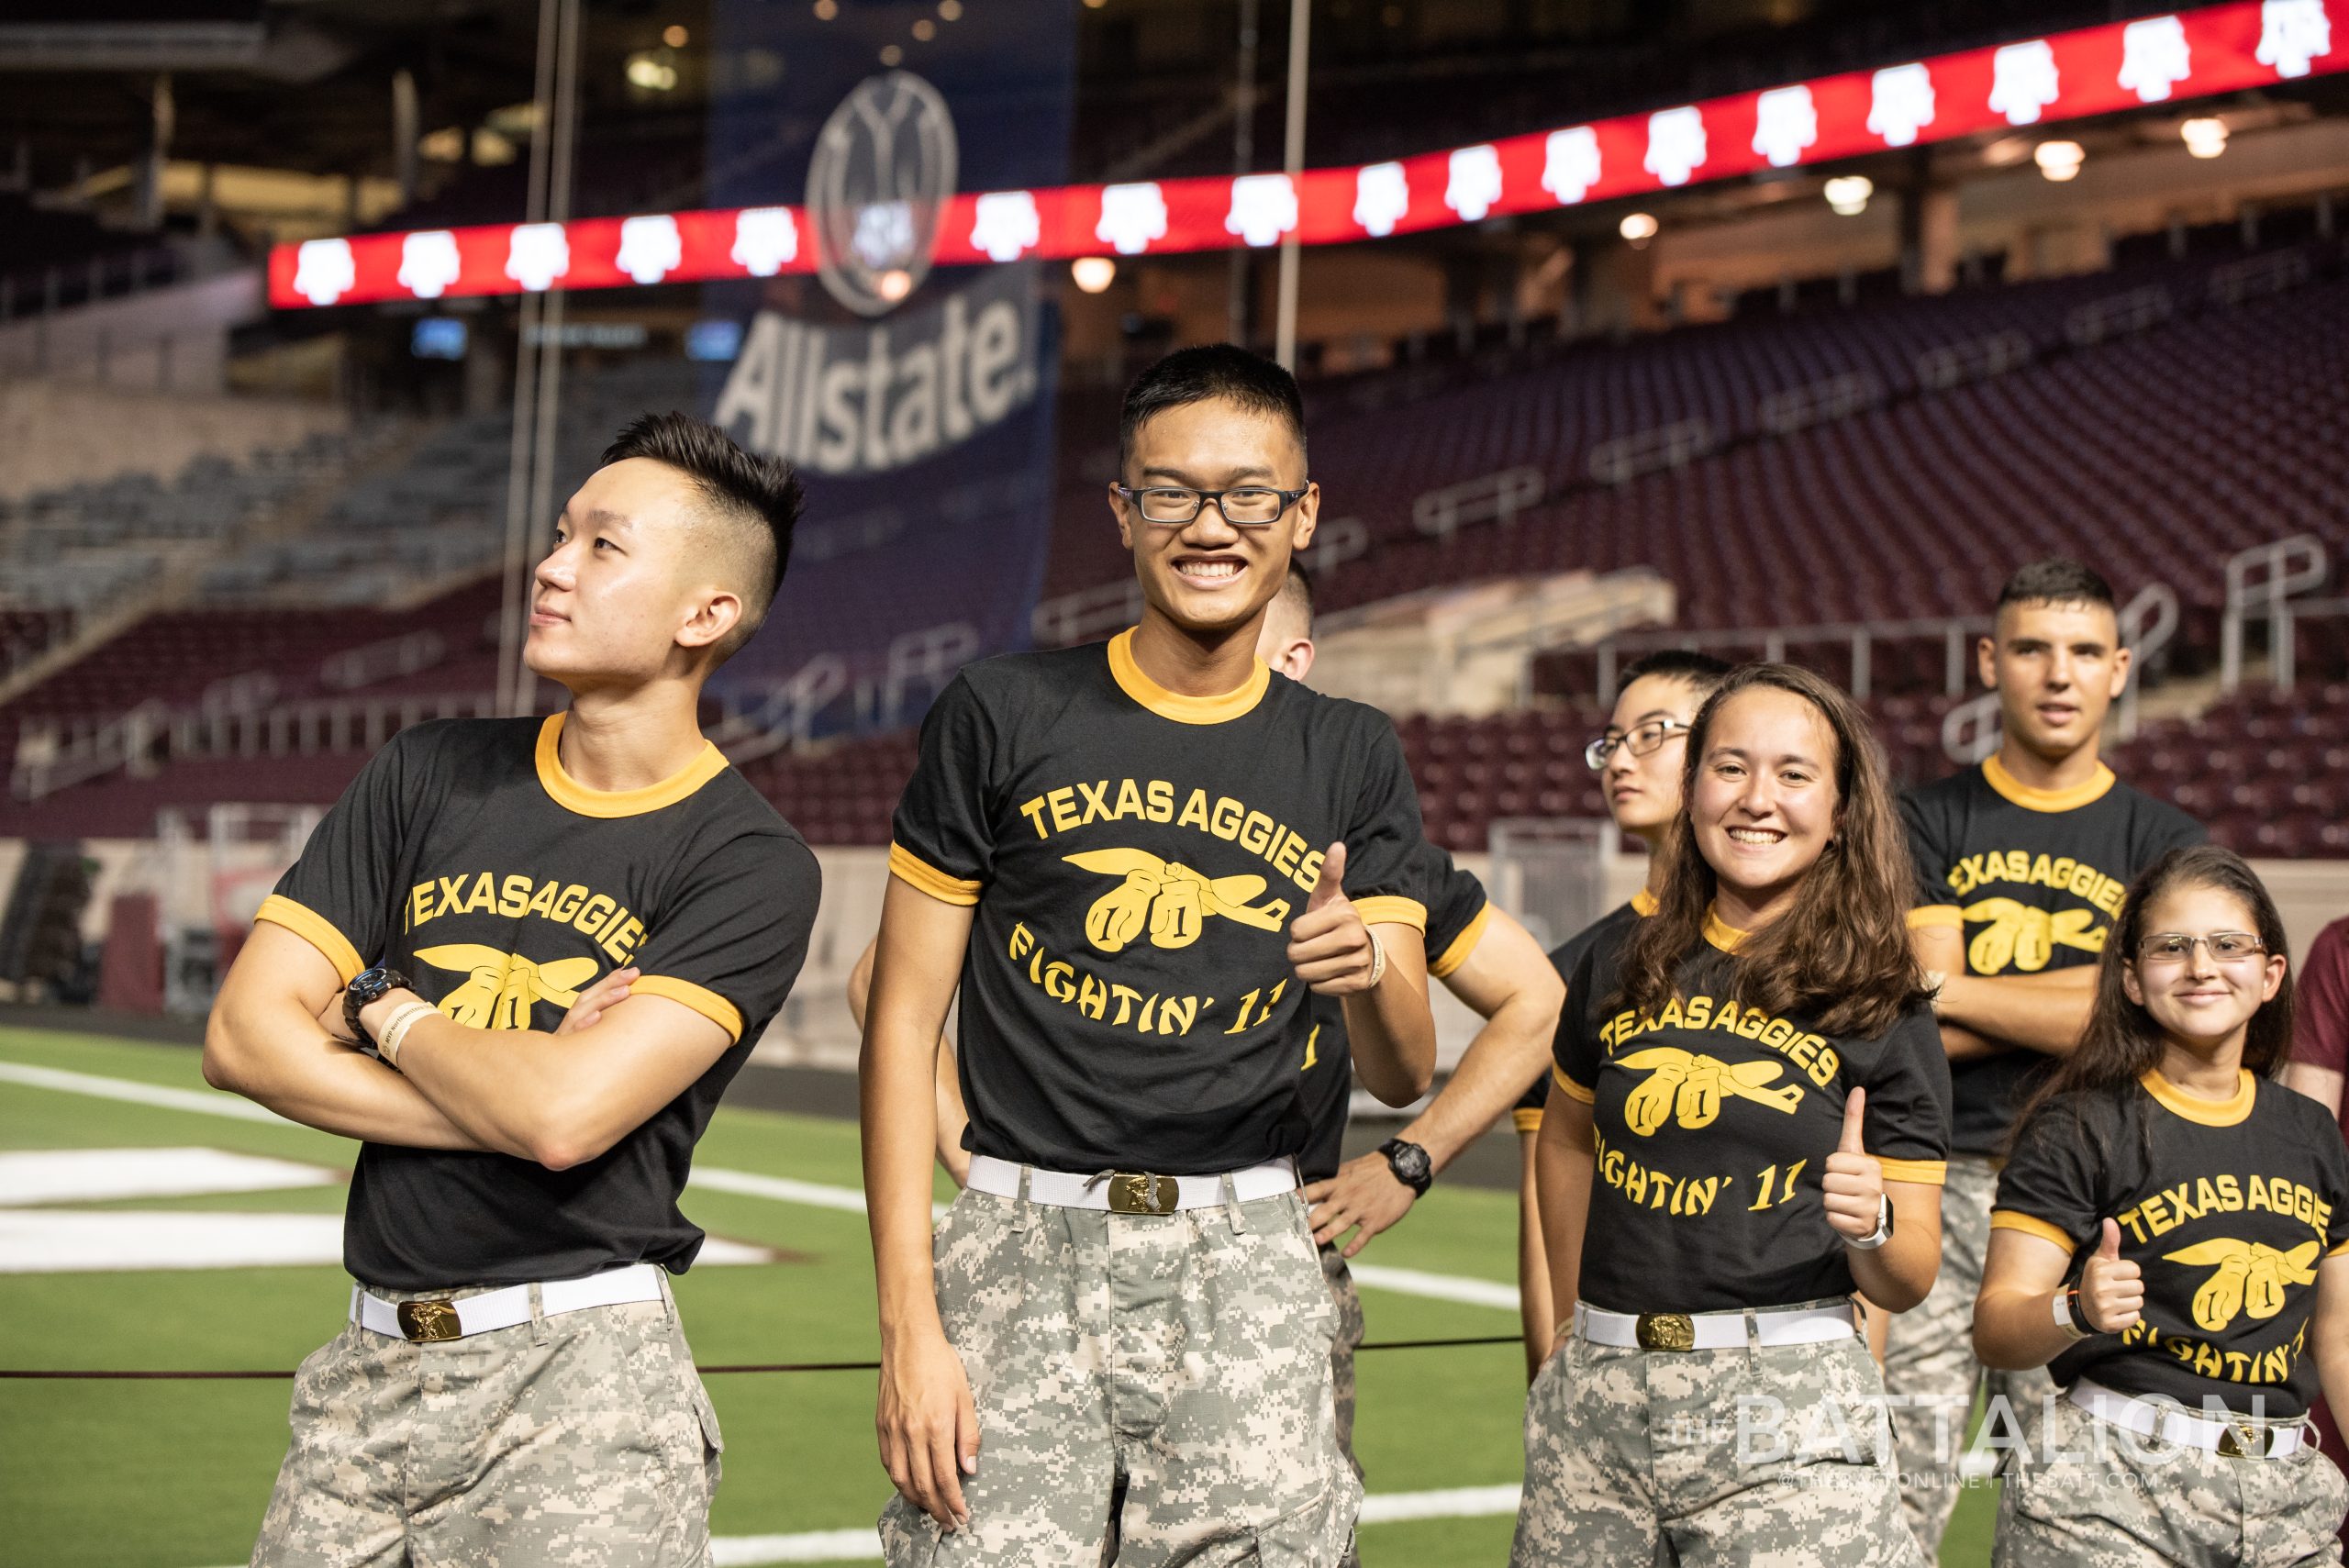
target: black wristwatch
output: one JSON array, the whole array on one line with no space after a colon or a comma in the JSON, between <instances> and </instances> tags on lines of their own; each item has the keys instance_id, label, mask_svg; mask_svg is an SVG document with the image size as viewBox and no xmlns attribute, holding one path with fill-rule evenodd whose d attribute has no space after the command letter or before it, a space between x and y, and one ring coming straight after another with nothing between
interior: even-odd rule
<instances>
[{"instance_id":1,"label":"black wristwatch","mask_svg":"<svg viewBox=\"0 0 2349 1568\"><path fill-rule=\"evenodd\" d=\"M351 981L346 989L343 1008L344 1018L355 1042L370 1054L375 1054L375 1042L359 1022L362 1009L395 989L409 988L412 983L406 975L386 966L379 964L363 971Z\"/></svg>"},{"instance_id":2,"label":"black wristwatch","mask_svg":"<svg viewBox=\"0 0 2349 1568\"><path fill-rule=\"evenodd\" d=\"M1390 1140L1380 1146L1378 1151L1385 1158L1397 1179L1419 1195L1424 1195L1431 1184L1434 1174L1431 1158L1422 1147L1398 1138Z\"/></svg>"}]
</instances>

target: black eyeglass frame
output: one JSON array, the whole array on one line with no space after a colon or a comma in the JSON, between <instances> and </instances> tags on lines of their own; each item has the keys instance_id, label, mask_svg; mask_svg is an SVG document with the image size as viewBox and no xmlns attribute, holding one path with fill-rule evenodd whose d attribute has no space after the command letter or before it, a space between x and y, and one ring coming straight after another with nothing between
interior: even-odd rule
<instances>
[{"instance_id":1,"label":"black eyeglass frame","mask_svg":"<svg viewBox=\"0 0 2349 1568\"><path fill-rule=\"evenodd\" d=\"M1311 484L1293 490L1268 485L1242 485L1217 491L1197 490L1183 486L1156 486L1131 487L1119 483L1112 483L1111 490L1134 506L1143 520L1157 526L1182 527L1195 521L1210 500L1225 522L1235 528L1268 528L1277 522L1311 490ZM1280 497L1283 504L1272 517L1261 520L1235 520L1224 510L1223 500L1226 495L1252 492L1270 493ZM1140 497L1152 493L1190 495L1197 502L1188 516L1178 519L1150 517Z\"/></svg>"},{"instance_id":2,"label":"black eyeglass frame","mask_svg":"<svg viewBox=\"0 0 2349 1568\"><path fill-rule=\"evenodd\" d=\"M1694 728L1690 722L1670 717L1651 719L1618 735L1604 735L1588 742L1584 750L1584 761L1593 773L1603 773L1617 747L1627 748L1635 758L1654 754L1675 735L1685 736ZM1631 745L1631 737L1643 729L1658 730L1654 742L1643 749Z\"/></svg>"}]
</instances>

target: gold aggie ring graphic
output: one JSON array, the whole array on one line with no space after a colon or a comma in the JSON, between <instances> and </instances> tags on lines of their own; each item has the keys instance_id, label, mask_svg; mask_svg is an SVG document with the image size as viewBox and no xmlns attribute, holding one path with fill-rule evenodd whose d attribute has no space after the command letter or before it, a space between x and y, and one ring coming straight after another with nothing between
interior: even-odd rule
<instances>
[{"instance_id":1,"label":"gold aggie ring graphic","mask_svg":"<svg viewBox=\"0 0 2349 1568\"><path fill-rule=\"evenodd\" d=\"M600 965L593 957L573 957L540 963L481 944L458 943L417 950L416 956L440 969L470 973L470 978L442 997L436 1006L456 1022L471 1027L508 1029L528 1029L532 1003L544 1000L567 1008L577 1000L577 988L593 980Z\"/></svg>"},{"instance_id":2,"label":"gold aggie ring graphic","mask_svg":"<svg viewBox=\"0 0 2349 1568\"><path fill-rule=\"evenodd\" d=\"M1784 1071L1784 1063L1772 1061L1754 1061L1731 1064L1713 1057L1670 1047L1653 1047L1619 1058L1621 1066L1652 1074L1627 1095L1623 1113L1632 1131L1644 1137L1657 1131L1670 1113L1685 1129L1709 1127L1717 1118L1725 1097L1740 1098L1791 1115L1802 1100L1803 1089L1792 1084L1766 1087Z\"/></svg>"},{"instance_id":3,"label":"gold aggie ring graphic","mask_svg":"<svg viewBox=\"0 0 2349 1568\"><path fill-rule=\"evenodd\" d=\"M1113 954L1123 951L1147 929L1153 946L1178 950L1197 940L1207 915L1219 916L1264 931L1280 930L1280 914L1247 906L1267 885L1263 876L1246 874L1210 879L1199 872L1136 849L1109 849L1079 852L1063 858L1083 869L1124 879L1120 885L1097 898L1088 910L1085 924L1087 938L1098 951Z\"/></svg>"},{"instance_id":4,"label":"gold aggie ring graphic","mask_svg":"<svg viewBox=\"0 0 2349 1568\"><path fill-rule=\"evenodd\" d=\"M1996 974L2011 965L2020 972L2035 973L2045 968L2058 945L2100 954L2108 931L2093 928L2095 913L2087 909L2068 910L2052 915L2009 898L1990 898L1965 907L1961 917L1969 922L1987 922L1987 928L1973 937L1968 949L1969 970L1977 974Z\"/></svg>"},{"instance_id":5,"label":"gold aggie ring graphic","mask_svg":"<svg viewBox=\"0 0 2349 1568\"><path fill-rule=\"evenodd\" d=\"M2214 1332L2225 1329L2241 1311L2258 1321L2273 1318L2284 1308L2286 1284L2313 1284L2318 1277L2311 1265L2321 1244L2313 1240L2286 1251L2233 1239L2214 1238L2164 1255L2165 1261L2194 1267L2217 1266L2214 1273L2197 1289L2190 1307L2198 1327Z\"/></svg>"}]
</instances>

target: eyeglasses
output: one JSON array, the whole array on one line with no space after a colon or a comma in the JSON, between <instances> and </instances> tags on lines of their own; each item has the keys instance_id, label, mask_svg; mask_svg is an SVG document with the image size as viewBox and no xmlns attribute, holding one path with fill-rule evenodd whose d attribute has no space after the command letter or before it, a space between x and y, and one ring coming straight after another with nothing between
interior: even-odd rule
<instances>
[{"instance_id":1,"label":"eyeglasses","mask_svg":"<svg viewBox=\"0 0 2349 1568\"><path fill-rule=\"evenodd\" d=\"M1647 721L1622 734L1609 734L1590 741L1585 749L1585 761L1592 772L1603 772L1615 750L1623 746L1635 757L1643 757L1653 753L1675 735L1684 735L1692 726L1679 719L1664 718Z\"/></svg>"},{"instance_id":2,"label":"eyeglasses","mask_svg":"<svg viewBox=\"0 0 2349 1568\"><path fill-rule=\"evenodd\" d=\"M1310 487L1290 490L1255 485L1211 492L1180 487L1129 487L1120 484L1111 486L1118 495L1138 507L1146 522L1174 525L1186 524L1197 517L1204 505L1212 501L1226 522L1241 527L1265 527L1276 521L1306 495Z\"/></svg>"},{"instance_id":3,"label":"eyeglasses","mask_svg":"<svg viewBox=\"0 0 2349 1568\"><path fill-rule=\"evenodd\" d=\"M2139 948L2140 963L2146 965L2173 965L2189 962L2197 944L2206 945L2213 962L2223 965L2247 963L2262 959L2268 951L2263 940L2254 934L2236 931L2222 931L2205 936L2174 932L2154 934L2144 938Z\"/></svg>"}]
</instances>

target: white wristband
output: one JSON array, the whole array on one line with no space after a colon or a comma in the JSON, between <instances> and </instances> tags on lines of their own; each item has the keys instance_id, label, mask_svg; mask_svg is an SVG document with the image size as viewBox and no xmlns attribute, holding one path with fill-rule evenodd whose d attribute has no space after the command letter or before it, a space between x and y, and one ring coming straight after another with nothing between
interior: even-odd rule
<instances>
[{"instance_id":1,"label":"white wristband","mask_svg":"<svg viewBox=\"0 0 2349 1568\"><path fill-rule=\"evenodd\" d=\"M2076 1343L2090 1337L2075 1323L2070 1308L2070 1289L2058 1289L2053 1300L2053 1320L2069 1340Z\"/></svg>"},{"instance_id":2,"label":"white wristband","mask_svg":"<svg viewBox=\"0 0 2349 1568\"><path fill-rule=\"evenodd\" d=\"M406 1034L416 1022L438 1010L433 1005L418 1000L403 1006L388 1019L378 1045L378 1051L386 1063L396 1070L398 1053Z\"/></svg>"},{"instance_id":3,"label":"white wristband","mask_svg":"<svg viewBox=\"0 0 2349 1568\"><path fill-rule=\"evenodd\" d=\"M1879 1215L1876 1228L1869 1236L1856 1240L1846 1239L1846 1245L1856 1250L1874 1251L1881 1248L1888 1241L1892 1233L1891 1213L1888 1195L1881 1195L1880 1199Z\"/></svg>"},{"instance_id":4,"label":"white wristband","mask_svg":"<svg viewBox=\"0 0 2349 1568\"><path fill-rule=\"evenodd\" d=\"M1386 966L1386 959L1382 943L1374 931L1366 929L1373 951L1373 962L1370 979L1366 989L1375 989L1383 978Z\"/></svg>"}]
</instances>

